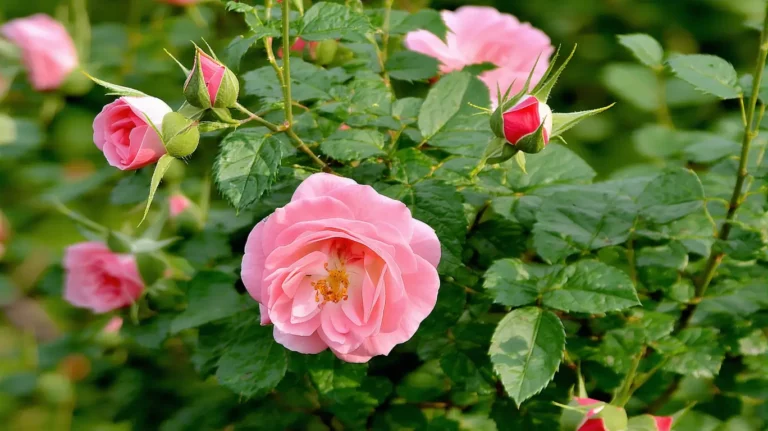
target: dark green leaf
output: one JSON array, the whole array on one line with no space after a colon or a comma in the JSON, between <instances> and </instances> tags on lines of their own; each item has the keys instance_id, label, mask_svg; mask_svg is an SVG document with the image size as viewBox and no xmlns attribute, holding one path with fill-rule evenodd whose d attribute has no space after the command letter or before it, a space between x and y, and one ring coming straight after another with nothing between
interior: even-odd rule
<instances>
[{"instance_id":1,"label":"dark green leaf","mask_svg":"<svg viewBox=\"0 0 768 431\"><path fill-rule=\"evenodd\" d=\"M282 144L276 137L268 133L265 128L239 130L230 134L222 141L220 152L215 163L215 177L219 190L238 211L248 207L257 202L260 197L270 189L275 180L282 156Z\"/></svg>"},{"instance_id":2,"label":"dark green leaf","mask_svg":"<svg viewBox=\"0 0 768 431\"><path fill-rule=\"evenodd\" d=\"M364 34L372 29L366 16L354 12L349 8L339 4L323 2L319 2L312 5L305 13L303 19L303 25L299 35L306 41L316 41L328 39L334 39L345 38L357 34Z\"/></svg>"},{"instance_id":3,"label":"dark green leaf","mask_svg":"<svg viewBox=\"0 0 768 431\"><path fill-rule=\"evenodd\" d=\"M392 55L385 64L385 68L392 78L401 80L410 81L426 80L437 75L439 63L437 59L412 51L399 51Z\"/></svg>"},{"instance_id":4,"label":"dark green leaf","mask_svg":"<svg viewBox=\"0 0 768 431\"><path fill-rule=\"evenodd\" d=\"M385 136L375 130L371 130L349 129L351 130L338 130L321 143L320 148L323 153L334 159L341 161L345 161L360 160L372 157L385 155L384 149L385 141Z\"/></svg>"},{"instance_id":5,"label":"dark green leaf","mask_svg":"<svg viewBox=\"0 0 768 431\"><path fill-rule=\"evenodd\" d=\"M724 358L724 351L719 342L718 331L712 328L688 328L681 331L675 339L683 345L683 351L677 354L670 352L666 354L672 355L664 367L665 370L695 377L711 378L717 375Z\"/></svg>"},{"instance_id":6,"label":"dark green leaf","mask_svg":"<svg viewBox=\"0 0 768 431\"><path fill-rule=\"evenodd\" d=\"M438 11L430 9L422 9L415 13L408 15L401 21L391 27L390 34L405 34L412 31L423 29L432 33L441 39L445 40L447 31L447 27Z\"/></svg>"},{"instance_id":7,"label":"dark green leaf","mask_svg":"<svg viewBox=\"0 0 768 431\"><path fill-rule=\"evenodd\" d=\"M534 307L526 307L509 312L499 323L493 336L489 353L496 372L500 377L507 392L518 405L543 389L553 377L558 368L562 358L565 346L565 332L559 318L551 312Z\"/></svg>"},{"instance_id":8,"label":"dark green leaf","mask_svg":"<svg viewBox=\"0 0 768 431\"><path fill-rule=\"evenodd\" d=\"M686 169L675 169L664 173L649 183L637 200L641 216L656 223L668 223L683 217L697 210L702 207L704 198L704 190L701 182L695 173Z\"/></svg>"},{"instance_id":9,"label":"dark green leaf","mask_svg":"<svg viewBox=\"0 0 768 431\"><path fill-rule=\"evenodd\" d=\"M598 261L591 261L585 260L566 267L552 279L558 282L545 288L542 296L544 305L569 312L600 313L619 310L640 304L633 284L629 277L622 271Z\"/></svg>"},{"instance_id":10,"label":"dark green leaf","mask_svg":"<svg viewBox=\"0 0 768 431\"><path fill-rule=\"evenodd\" d=\"M187 282L186 288L187 300L187 308L173 319L170 329L172 333L177 333L183 330L200 326L206 323L236 314L243 308L240 296L235 289L235 278L225 273L212 271L198 272L191 281Z\"/></svg>"}]
</instances>

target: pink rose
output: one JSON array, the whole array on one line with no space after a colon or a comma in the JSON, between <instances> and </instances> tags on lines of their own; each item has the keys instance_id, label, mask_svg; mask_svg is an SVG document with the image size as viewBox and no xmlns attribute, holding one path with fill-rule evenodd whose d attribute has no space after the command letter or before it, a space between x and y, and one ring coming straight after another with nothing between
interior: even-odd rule
<instances>
[{"instance_id":1,"label":"pink rose","mask_svg":"<svg viewBox=\"0 0 768 431\"><path fill-rule=\"evenodd\" d=\"M553 117L552 112L546 103L541 102L533 96L524 96L519 102L502 114L503 128L504 138L513 145L517 144L522 138L534 132L544 123L543 130L543 139L545 144L548 143L552 132L553 122Z\"/></svg>"},{"instance_id":2,"label":"pink rose","mask_svg":"<svg viewBox=\"0 0 768 431\"><path fill-rule=\"evenodd\" d=\"M173 218L179 217L178 216L192 205L192 202L185 196L179 193L177 193L172 195L169 199L170 213L170 217Z\"/></svg>"},{"instance_id":3,"label":"pink rose","mask_svg":"<svg viewBox=\"0 0 768 431\"><path fill-rule=\"evenodd\" d=\"M113 254L105 244L97 242L85 242L68 247L66 251L63 264L66 272L64 298L73 305L84 308L88 308L97 313L103 313L132 304L141 294L144 288L144 284L140 275L135 258L129 254Z\"/></svg>"},{"instance_id":4,"label":"pink rose","mask_svg":"<svg viewBox=\"0 0 768 431\"><path fill-rule=\"evenodd\" d=\"M673 417L669 416L652 416L656 426L657 431L670 431L673 420Z\"/></svg>"},{"instance_id":5,"label":"pink rose","mask_svg":"<svg viewBox=\"0 0 768 431\"><path fill-rule=\"evenodd\" d=\"M68 76L78 65L77 53L73 42L63 25L45 14L37 14L29 17L12 20L0 27L0 33L20 48L22 52L22 59L33 87L39 91L56 89L63 83Z\"/></svg>"},{"instance_id":6,"label":"pink rose","mask_svg":"<svg viewBox=\"0 0 768 431\"><path fill-rule=\"evenodd\" d=\"M378 194L372 187L361 185L350 179L319 173L308 177L296 190L290 203L256 225L247 241L242 266L242 278L249 293L260 305L262 324L274 324L274 338L287 348L301 353L314 354L329 348L341 359L350 362L366 362L376 355L386 355L397 345L410 339L435 305L439 284L436 268L441 256L440 245L433 229L412 217L408 208L402 203Z\"/></svg>"},{"instance_id":7,"label":"pink rose","mask_svg":"<svg viewBox=\"0 0 768 431\"><path fill-rule=\"evenodd\" d=\"M461 69L468 65L488 62L496 65L497 69L485 72L479 78L489 87L492 100L496 105L497 87L504 93L512 84L512 95L521 90L538 57L541 56L533 74L532 85L538 83L548 67L548 60L554 50L546 34L526 23L520 23L514 16L500 13L492 7L466 6L458 8L455 12L443 11L442 16L449 30L445 43L429 31L421 30L408 33L405 39L405 44L408 49L436 58L441 62L440 71L446 73Z\"/></svg>"},{"instance_id":8,"label":"pink rose","mask_svg":"<svg viewBox=\"0 0 768 431\"><path fill-rule=\"evenodd\" d=\"M152 97L122 97L105 106L95 119L93 124L94 132L94 143L104 154L109 164L122 170L134 170L156 162L166 151L161 138L155 130L147 121L147 116L160 131L164 116L172 110L166 103L159 99Z\"/></svg>"}]
</instances>

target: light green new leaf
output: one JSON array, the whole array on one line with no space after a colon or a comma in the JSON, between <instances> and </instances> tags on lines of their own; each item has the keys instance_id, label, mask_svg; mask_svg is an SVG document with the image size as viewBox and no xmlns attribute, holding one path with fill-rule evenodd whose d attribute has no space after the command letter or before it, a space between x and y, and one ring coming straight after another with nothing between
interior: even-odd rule
<instances>
[{"instance_id":1,"label":"light green new leaf","mask_svg":"<svg viewBox=\"0 0 768 431\"><path fill-rule=\"evenodd\" d=\"M553 121L552 136L553 138L559 136L563 133L576 125L583 120L589 117L600 113L612 107L615 104L612 104L604 107L591 110L582 111L567 113L553 113Z\"/></svg>"},{"instance_id":2,"label":"light green new leaf","mask_svg":"<svg viewBox=\"0 0 768 431\"><path fill-rule=\"evenodd\" d=\"M702 92L714 95L722 99L730 99L737 98L743 93L738 83L737 73L731 64L725 60L717 56L701 54L693 54L691 55L682 55L671 58L667 62L677 76L689 83Z\"/></svg>"},{"instance_id":3,"label":"light green new leaf","mask_svg":"<svg viewBox=\"0 0 768 431\"><path fill-rule=\"evenodd\" d=\"M702 184L697 175L692 171L680 168L663 173L650 182L637 199L640 214L647 219L660 224L667 223L681 218L701 208L704 200L704 192Z\"/></svg>"},{"instance_id":4,"label":"light green new leaf","mask_svg":"<svg viewBox=\"0 0 768 431\"><path fill-rule=\"evenodd\" d=\"M426 80L437 75L439 62L435 58L413 51L399 51L388 58L385 67L391 78L408 81L413 81Z\"/></svg>"},{"instance_id":5,"label":"light green new leaf","mask_svg":"<svg viewBox=\"0 0 768 431\"><path fill-rule=\"evenodd\" d=\"M575 264L565 267L557 276L551 279L558 282L545 288L542 296L544 305L568 312L601 313L620 310L635 306L640 304L633 284L627 274L620 270L599 261L580 261Z\"/></svg>"},{"instance_id":6,"label":"light green new leaf","mask_svg":"<svg viewBox=\"0 0 768 431\"><path fill-rule=\"evenodd\" d=\"M235 208L239 211L253 204L265 193L270 189L275 180L282 156L282 143L266 129L262 128L237 130L230 134L222 141L220 151L215 164L215 179L220 191Z\"/></svg>"},{"instance_id":7,"label":"light green new leaf","mask_svg":"<svg viewBox=\"0 0 768 431\"><path fill-rule=\"evenodd\" d=\"M657 40L646 34L639 34L632 34L618 35L619 43L629 49L632 53L639 61L647 66L654 68L661 67L664 53L662 47Z\"/></svg>"},{"instance_id":8,"label":"light green new leaf","mask_svg":"<svg viewBox=\"0 0 768 431\"><path fill-rule=\"evenodd\" d=\"M514 310L506 315L499 323L492 337L489 355L496 371L500 378L506 391L518 406L524 401L541 391L551 381L561 362L565 346L565 331L559 318L553 312L535 307L528 307Z\"/></svg>"},{"instance_id":9,"label":"light green new leaf","mask_svg":"<svg viewBox=\"0 0 768 431\"><path fill-rule=\"evenodd\" d=\"M385 137L379 131L372 130L349 129L351 130L340 130L335 132L320 144L320 149L323 153L336 160L343 161L361 160L371 157L385 155L383 148L385 143Z\"/></svg>"},{"instance_id":10,"label":"light green new leaf","mask_svg":"<svg viewBox=\"0 0 768 431\"><path fill-rule=\"evenodd\" d=\"M345 389L350 389L359 387L366 375L367 371L367 364L357 364L344 362L335 357L329 350L316 355L306 355L305 357L307 370L310 378L321 394L326 394L334 390Z\"/></svg>"},{"instance_id":11,"label":"light green new leaf","mask_svg":"<svg viewBox=\"0 0 768 431\"><path fill-rule=\"evenodd\" d=\"M175 158L165 153L157 162L150 184L150 190L145 209L139 225L145 220L157 189L163 177Z\"/></svg>"},{"instance_id":12,"label":"light green new leaf","mask_svg":"<svg viewBox=\"0 0 768 431\"><path fill-rule=\"evenodd\" d=\"M136 97L144 97L148 96L144 93L134 89L110 83L96 78L84 72L83 72L87 77L97 84L111 91L110 92L109 95L127 96Z\"/></svg>"},{"instance_id":13,"label":"light green new leaf","mask_svg":"<svg viewBox=\"0 0 768 431\"><path fill-rule=\"evenodd\" d=\"M330 39L338 39L347 37L353 34L363 34L371 30L371 25L367 17L353 11L349 8L339 4L323 2L313 4L305 13L303 19L303 25L299 35L303 39L307 41L316 41Z\"/></svg>"}]
</instances>

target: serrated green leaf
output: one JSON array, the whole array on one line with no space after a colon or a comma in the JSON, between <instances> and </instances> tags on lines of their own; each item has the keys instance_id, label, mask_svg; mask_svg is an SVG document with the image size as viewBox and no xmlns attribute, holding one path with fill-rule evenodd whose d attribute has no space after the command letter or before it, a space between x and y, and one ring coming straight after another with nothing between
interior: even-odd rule
<instances>
[{"instance_id":1,"label":"serrated green leaf","mask_svg":"<svg viewBox=\"0 0 768 431\"><path fill-rule=\"evenodd\" d=\"M479 157L488 140L492 136L487 116L478 115L478 110L469 104L484 107L490 104L487 88L483 83L476 78L465 72L455 72L444 76L433 86L421 107L418 122L419 129L424 139L431 145L445 150L451 153Z\"/></svg>"},{"instance_id":2,"label":"serrated green leaf","mask_svg":"<svg viewBox=\"0 0 768 431\"><path fill-rule=\"evenodd\" d=\"M762 255L768 244L765 231L760 229L756 226L751 226L744 223L735 222L731 222L731 230L728 239L724 241L718 240L715 244L716 249L721 252L726 254L731 259L743 261L747 261L755 259Z\"/></svg>"},{"instance_id":3,"label":"serrated green leaf","mask_svg":"<svg viewBox=\"0 0 768 431\"><path fill-rule=\"evenodd\" d=\"M171 156L165 153L157 162L151 180L149 194L143 215L139 225L145 220L157 189L165 173L175 159Z\"/></svg>"},{"instance_id":4,"label":"serrated green leaf","mask_svg":"<svg viewBox=\"0 0 768 431\"><path fill-rule=\"evenodd\" d=\"M492 337L489 353L494 369L501 379L505 389L510 396L518 405L539 392L551 381L560 364L565 346L565 333L560 319L551 312L533 306L514 310L506 315L499 323Z\"/></svg>"},{"instance_id":5,"label":"serrated green leaf","mask_svg":"<svg viewBox=\"0 0 768 431\"><path fill-rule=\"evenodd\" d=\"M248 207L256 202L265 193L270 189L276 178L282 155L282 143L266 129L262 128L239 130L231 133L222 141L220 151L216 161L214 177L220 191L238 211Z\"/></svg>"},{"instance_id":6,"label":"serrated green leaf","mask_svg":"<svg viewBox=\"0 0 768 431\"><path fill-rule=\"evenodd\" d=\"M402 182L412 184L426 177L431 173L433 168L437 165L437 161L426 155L422 152L414 148L408 148L397 151L393 156L393 160L391 172L392 177L397 179Z\"/></svg>"},{"instance_id":7,"label":"serrated green leaf","mask_svg":"<svg viewBox=\"0 0 768 431\"><path fill-rule=\"evenodd\" d=\"M370 130L350 129L352 130L340 130L335 132L320 144L320 150L328 156L336 160L345 161L360 160L376 156L381 156L386 154L383 148L385 143L385 137L379 132L374 130Z\"/></svg>"},{"instance_id":8,"label":"serrated green leaf","mask_svg":"<svg viewBox=\"0 0 768 431\"><path fill-rule=\"evenodd\" d=\"M432 9L421 9L415 13L405 16L400 22L393 24L389 34L399 35L422 29L431 32L439 38L445 40L447 32L447 27L442 18L440 12Z\"/></svg>"},{"instance_id":9,"label":"serrated green leaf","mask_svg":"<svg viewBox=\"0 0 768 431\"><path fill-rule=\"evenodd\" d=\"M612 63L603 68L600 76L603 83L612 93L623 100L644 111L652 112L659 107L659 93L657 90L657 78L652 70L636 64Z\"/></svg>"},{"instance_id":10,"label":"serrated green leaf","mask_svg":"<svg viewBox=\"0 0 768 431\"><path fill-rule=\"evenodd\" d=\"M170 333L174 334L186 329L197 327L209 322L221 319L238 313L242 308L241 298L235 289L235 278L226 273L211 271L204 271L196 274L194 278L183 286L187 296L187 306L185 310L174 317L170 325Z\"/></svg>"},{"instance_id":11,"label":"serrated green leaf","mask_svg":"<svg viewBox=\"0 0 768 431\"><path fill-rule=\"evenodd\" d=\"M722 58L713 55L697 54L682 55L671 58L667 62L678 77L689 83L702 92L714 95L722 99L729 99L738 98L742 93L742 89L739 87L737 73L731 64Z\"/></svg>"},{"instance_id":12,"label":"serrated green leaf","mask_svg":"<svg viewBox=\"0 0 768 431\"><path fill-rule=\"evenodd\" d=\"M606 366L621 375L626 375L632 366L633 359L642 352L643 347L645 343L644 329L636 327L624 327L626 328L613 329L606 332L592 359ZM615 381L615 386L619 385L619 381Z\"/></svg>"},{"instance_id":13,"label":"serrated green leaf","mask_svg":"<svg viewBox=\"0 0 768 431\"><path fill-rule=\"evenodd\" d=\"M246 399L265 395L277 386L284 376L287 370L287 357L285 349L274 340L272 326L261 326L257 321L253 321L246 327L242 328L235 341L224 350L223 354L217 363L216 377L221 384Z\"/></svg>"},{"instance_id":14,"label":"serrated green leaf","mask_svg":"<svg viewBox=\"0 0 768 431\"><path fill-rule=\"evenodd\" d=\"M602 313L620 310L641 304L632 282L625 272L598 261L590 261L586 260L566 267L553 279L563 279L556 284L549 286L542 291L543 305L569 312L596 313Z\"/></svg>"},{"instance_id":15,"label":"serrated green leaf","mask_svg":"<svg viewBox=\"0 0 768 431\"><path fill-rule=\"evenodd\" d=\"M681 331L675 338L683 347L682 353L676 354L672 352L666 354L671 356L663 369L668 371L700 378L712 378L717 375L724 358L724 351L719 342L718 331L713 328L688 328Z\"/></svg>"},{"instance_id":16,"label":"serrated green leaf","mask_svg":"<svg viewBox=\"0 0 768 431\"><path fill-rule=\"evenodd\" d=\"M615 104L612 104L604 107L591 110L582 111L567 113L553 113L553 119L552 138L559 136L566 131L575 126L580 122L589 117L600 113L612 107Z\"/></svg>"},{"instance_id":17,"label":"serrated green leaf","mask_svg":"<svg viewBox=\"0 0 768 431\"><path fill-rule=\"evenodd\" d=\"M435 76L438 74L438 67L439 63L437 59L414 51L399 51L389 57L385 65L385 68L391 78L408 81L413 81L426 80Z\"/></svg>"},{"instance_id":18,"label":"serrated green leaf","mask_svg":"<svg viewBox=\"0 0 768 431\"><path fill-rule=\"evenodd\" d=\"M310 378L321 394L326 394L335 390L356 388L360 386L366 375L367 371L367 364L355 364L343 362L337 358L330 351L326 351L319 354L306 356L306 366Z\"/></svg>"},{"instance_id":19,"label":"serrated green leaf","mask_svg":"<svg viewBox=\"0 0 768 431\"><path fill-rule=\"evenodd\" d=\"M527 159L526 166L526 173L512 167L511 162L506 162L503 166L511 165L506 171L506 185L515 191L527 191L538 187L555 184L578 184L589 183L595 177L596 173L588 164L571 150L555 143L550 143L543 151Z\"/></svg>"},{"instance_id":20,"label":"serrated green leaf","mask_svg":"<svg viewBox=\"0 0 768 431\"><path fill-rule=\"evenodd\" d=\"M332 100L330 93L332 88L336 85L345 81L350 78L344 71L338 68L328 70L297 58L291 57L291 63L292 99L299 102L313 100ZM273 68L269 66L265 66L240 75L244 83L244 94L258 97L268 103L278 103L282 101L282 89ZM277 64L283 64L280 59Z\"/></svg>"},{"instance_id":21,"label":"serrated green leaf","mask_svg":"<svg viewBox=\"0 0 768 431\"><path fill-rule=\"evenodd\" d=\"M364 34L372 29L367 17L358 13L354 12L349 8L339 4L323 2L319 2L312 5L305 13L303 19L303 25L298 36L307 41L316 41L328 39L336 39L345 38L355 34Z\"/></svg>"},{"instance_id":22,"label":"serrated green leaf","mask_svg":"<svg viewBox=\"0 0 768 431\"><path fill-rule=\"evenodd\" d=\"M637 200L638 207L641 215L655 223L667 223L681 218L697 210L703 206L704 194L702 183L694 172L686 169L677 169L664 172L648 184Z\"/></svg>"},{"instance_id":23,"label":"serrated green leaf","mask_svg":"<svg viewBox=\"0 0 768 431\"><path fill-rule=\"evenodd\" d=\"M525 264L518 259L503 259L495 261L485 274L483 287L488 290L496 303L508 306L517 307L534 303L539 295L538 279L547 273L557 269L557 267L546 267L542 266L536 267ZM540 271L532 272L538 267Z\"/></svg>"},{"instance_id":24,"label":"serrated green leaf","mask_svg":"<svg viewBox=\"0 0 768 431\"><path fill-rule=\"evenodd\" d=\"M583 186L565 189L546 197L538 213L536 223L533 230L534 245L539 255L548 261L555 262L573 254L594 250L608 246L620 244L627 240L630 230L634 224L637 213L637 207L631 199L615 192L601 191L588 186Z\"/></svg>"},{"instance_id":25,"label":"serrated green leaf","mask_svg":"<svg viewBox=\"0 0 768 431\"><path fill-rule=\"evenodd\" d=\"M662 47L657 40L646 34L635 34L617 35L620 44L624 46L642 63L647 66L654 68L661 67L664 53Z\"/></svg>"}]
</instances>

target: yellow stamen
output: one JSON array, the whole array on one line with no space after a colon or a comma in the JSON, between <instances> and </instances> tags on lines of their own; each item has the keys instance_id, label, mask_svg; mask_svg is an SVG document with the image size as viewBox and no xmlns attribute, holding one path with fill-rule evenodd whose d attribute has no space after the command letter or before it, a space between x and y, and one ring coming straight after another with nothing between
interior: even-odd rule
<instances>
[{"instance_id":1,"label":"yellow stamen","mask_svg":"<svg viewBox=\"0 0 768 431\"><path fill-rule=\"evenodd\" d=\"M326 302L331 301L335 303L348 299L347 293L349 285L348 276L344 267L344 262L341 261L338 269L329 269L328 262L323 266L328 273L326 278L310 283L316 291L315 298L316 302L320 302L320 295Z\"/></svg>"}]
</instances>

